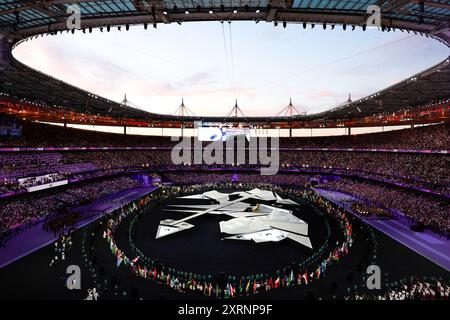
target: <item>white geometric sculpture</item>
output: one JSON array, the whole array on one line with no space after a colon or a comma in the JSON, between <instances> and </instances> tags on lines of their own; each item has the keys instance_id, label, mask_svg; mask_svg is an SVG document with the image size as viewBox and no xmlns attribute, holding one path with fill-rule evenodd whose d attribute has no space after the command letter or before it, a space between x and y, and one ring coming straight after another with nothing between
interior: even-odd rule
<instances>
[{"instance_id":1,"label":"white geometric sculpture","mask_svg":"<svg viewBox=\"0 0 450 320\"><path fill-rule=\"evenodd\" d=\"M249 191L226 194L214 190L206 192L202 194L179 197L185 199L201 199L214 201L219 204L197 205L168 205L176 209L164 209L172 212L189 213L194 213L193 215L177 220L172 220L168 219L160 222L157 233L156 238L161 238L171 234L192 228L194 225L187 223L187 221L206 214L223 215L227 215L234 218L227 221L219 222L220 232L233 235L222 239L229 240L251 240L257 243L264 242L278 242L287 238L292 240L307 247L312 248L312 245L308 236L308 224L302 220L293 215L292 211L263 204L258 204L255 206L242 201L249 199L253 199L267 201L274 201L278 204L299 205L290 199L284 199L272 191L258 189L254 189ZM239 197L233 200L229 200L230 196Z\"/></svg>"}]
</instances>

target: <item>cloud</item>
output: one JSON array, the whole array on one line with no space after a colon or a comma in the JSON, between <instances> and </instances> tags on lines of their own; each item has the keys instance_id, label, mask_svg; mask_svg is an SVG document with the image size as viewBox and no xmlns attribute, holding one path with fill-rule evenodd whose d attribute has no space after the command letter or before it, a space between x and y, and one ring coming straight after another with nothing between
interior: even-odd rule
<instances>
[{"instance_id":1,"label":"cloud","mask_svg":"<svg viewBox=\"0 0 450 320\"><path fill-rule=\"evenodd\" d=\"M203 72L198 72L186 77L180 81L176 81L176 85L182 87L190 86L190 87L194 86L203 85L210 85L215 84L218 82L214 75L210 72L206 71L201 71Z\"/></svg>"},{"instance_id":2,"label":"cloud","mask_svg":"<svg viewBox=\"0 0 450 320\"><path fill-rule=\"evenodd\" d=\"M322 99L326 97L334 97L336 94L331 91L327 90L320 90L318 91L308 92L306 95L307 98L313 100L318 100Z\"/></svg>"}]
</instances>

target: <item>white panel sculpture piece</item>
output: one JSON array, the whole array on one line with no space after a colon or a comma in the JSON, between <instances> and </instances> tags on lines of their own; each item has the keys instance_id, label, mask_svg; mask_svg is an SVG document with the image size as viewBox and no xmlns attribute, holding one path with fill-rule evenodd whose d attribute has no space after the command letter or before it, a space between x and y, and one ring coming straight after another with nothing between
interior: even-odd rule
<instances>
[{"instance_id":1,"label":"white panel sculpture piece","mask_svg":"<svg viewBox=\"0 0 450 320\"><path fill-rule=\"evenodd\" d=\"M195 227L185 221L208 214L221 215L226 215L233 218L229 220L219 222L220 232L231 235L222 239L225 240L251 240L256 243L267 242L278 242L287 238L292 240L309 248L313 248L311 242L308 236L308 224L304 221L294 216L291 210L283 209L269 205L261 204L253 205L242 201L250 199L259 200L269 202L273 201L277 204L281 204L297 206L296 202L289 199L284 199L274 192L260 189L255 189L248 191L236 192L228 194L219 192L214 190L200 194L180 197L180 199L200 199L213 201L213 204L175 205L169 205L170 208L165 210L173 212L192 213L190 216L177 220L168 219L161 221L157 232L156 239ZM230 196L236 199L230 201Z\"/></svg>"}]
</instances>

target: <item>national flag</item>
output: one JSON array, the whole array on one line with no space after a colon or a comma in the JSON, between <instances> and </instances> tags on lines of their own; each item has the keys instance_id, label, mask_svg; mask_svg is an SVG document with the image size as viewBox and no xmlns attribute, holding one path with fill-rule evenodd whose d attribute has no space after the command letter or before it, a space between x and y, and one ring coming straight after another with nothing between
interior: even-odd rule
<instances>
[{"instance_id":1,"label":"national flag","mask_svg":"<svg viewBox=\"0 0 450 320\"><path fill-rule=\"evenodd\" d=\"M340 259L339 251L337 250L336 250L334 256L334 258L338 263Z\"/></svg>"},{"instance_id":2,"label":"national flag","mask_svg":"<svg viewBox=\"0 0 450 320\"><path fill-rule=\"evenodd\" d=\"M271 276L268 282L268 285L271 290L273 286L273 280Z\"/></svg>"},{"instance_id":3,"label":"national flag","mask_svg":"<svg viewBox=\"0 0 450 320\"><path fill-rule=\"evenodd\" d=\"M140 277L141 277L145 278L146 274L145 269L140 267L139 265L138 268L138 269Z\"/></svg>"},{"instance_id":4,"label":"national flag","mask_svg":"<svg viewBox=\"0 0 450 320\"><path fill-rule=\"evenodd\" d=\"M147 268L145 266L143 272L143 277L146 278L147 278L148 272Z\"/></svg>"},{"instance_id":5,"label":"national flag","mask_svg":"<svg viewBox=\"0 0 450 320\"><path fill-rule=\"evenodd\" d=\"M117 256L116 266L119 267L121 264L123 260L122 255L118 255L120 256Z\"/></svg>"},{"instance_id":6,"label":"national flag","mask_svg":"<svg viewBox=\"0 0 450 320\"><path fill-rule=\"evenodd\" d=\"M305 284L308 284L308 273L306 270L303 276L303 278L305 282Z\"/></svg>"},{"instance_id":7,"label":"national flag","mask_svg":"<svg viewBox=\"0 0 450 320\"><path fill-rule=\"evenodd\" d=\"M274 288L277 289L279 287L280 283L280 277L277 277L277 278L274 283Z\"/></svg>"},{"instance_id":8,"label":"national flag","mask_svg":"<svg viewBox=\"0 0 450 320\"><path fill-rule=\"evenodd\" d=\"M327 264L326 260L324 260L321 265L321 274L325 274L326 269L327 265Z\"/></svg>"},{"instance_id":9,"label":"national flag","mask_svg":"<svg viewBox=\"0 0 450 320\"><path fill-rule=\"evenodd\" d=\"M219 297L220 293L218 284L216 284L216 297Z\"/></svg>"},{"instance_id":10,"label":"national flag","mask_svg":"<svg viewBox=\"0 0 450 320\"><path fill-rule=\"evenodd\" d=\"M287 285L290 286L293 282L294 281L294 277L293 270L291 270L291 272L287 282Z\"/></svg>"},{"instance_id":11,"label":"national flag","mask_svg":"<svg viewBox=\"0 0 450 320\"><path fill-rule=\"evenodd\" d=\"M225 298L227 298L231 297L231 293L230 284L228 283L226 287L225 294Z\"/></svg>"},{"instance_id":12,"label":"national flag","mask_svg":"<svg viewBox=\"0 0 450 320\"><path fill-rule=\"evenodd\" d=\"M138 261L140 257L138 256L136 257L131 261L133 264L137 262Z\"/></svg>"},{"instance_id":13,"label":"national flag","mask_svg":"<svg viewBox=\"0 0 450 320\"><path fill-rule=\"evenodd\" d=\"M315 274L317 279L320 279L320 273L321 275L320 266L316 269Z\"/></svg>"},{"instance_id":14,"label":"national flag","mask_svg":"<svg viewBox=\"0 0 450 320\"><path fill-rule=\"evenodd\" d=\"M209 283L208 290L208 296L211 296L212 295L213 287L211 283Z\"/></svg>"}]
</instances>

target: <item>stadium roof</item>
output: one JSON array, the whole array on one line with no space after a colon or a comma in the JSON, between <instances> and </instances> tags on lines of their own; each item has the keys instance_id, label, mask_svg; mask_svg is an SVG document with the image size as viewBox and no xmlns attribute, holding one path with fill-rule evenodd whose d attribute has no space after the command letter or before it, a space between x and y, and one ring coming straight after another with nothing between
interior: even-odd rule
<instances>
[{"instance_id":1,"label":"stadium roof","mask_svg":"<svg viewBox=\"0 0 450 320\"><path fill-rule=\"evenodd\" d=\"M161 22L200 20L218 20L223 17L234 19L238 17L229 17L234 10L238 11L235 15L244 20L259 18L272 21L276 19L281 21L289 17L294 18L299 14L306 16L330 15L353 16L359 18L366 13L368 6L373 5L380 6L384 18L399 21L437 25L441 23L447 23L450 15L450 6L447 0L433 0L426 1L414 0L410 1L400 0L308 0L231 0L227 1L207 0L173 0L167 1L133 0L107 0L101 1L75 0L67 1L63 0L45 1L19 0L4 0L0 5L0 21L3 26L10 26L21 31L29 30L34 32L40 28L64 22L68 15L66 12L68 7L75 4L79 6L84 20L95 25L102 19L112 19L122 18L122 21L135 22L140 19ZM192 16L186 17L185 10L192 10ZM257 14L256 9L260 10ZM211 9L214 13L210 14Z\"/></svg>"},{"instance_id":2,"label":"stadium roof","mask_svg":"<svg viewBox=\"0 0 450 320\"><path fill-rule=\"evenodd\" d=\"M365 27L369 16L367 10L370 5L378 5L381 9L381 23L383 31L399 30L418 33L450 44L450 5L447 0L410 1L400 0L395 1L379 0L270 0L214 1L179 0L165 1L121 0L91 1L87 0L58 0L50 1L12 0L3 0L0 5L0 94L12 98L19 99L52 107L105 116L150 119L180 120L180 117L153 114L116 103L70 85L27 67L14 59L11 54L13 46L31 37L44 34L54 34L68 30L66 22L71 13L67 13L68 6L77 5L81 11L82 27L87 32L92 28L106 28L114 26L138 24L181 23L192 21L230 21L237 20L296 23L313 23L317 24ZM304 116L293 116L292 119L345 119L362 117L376 113L387 113L443 100L450 97L450 64L448 59L441 63L388 88L367 97L319 114ZM218 120L213 117L185 117L181 120L207 119Z\"/></svg>"}]
</instances>

